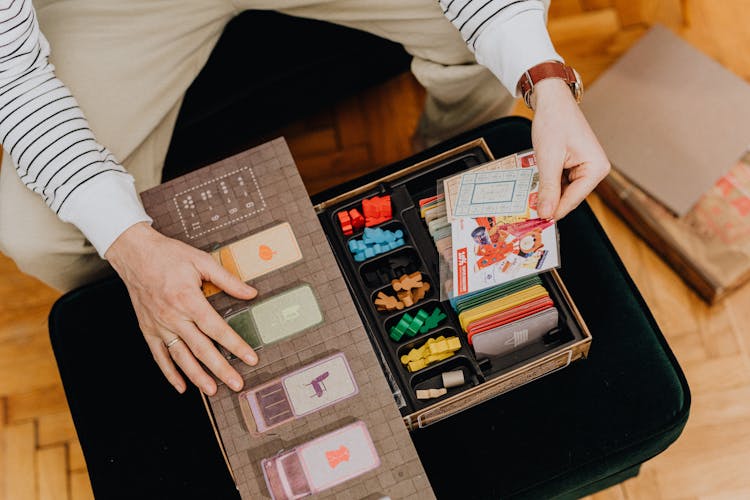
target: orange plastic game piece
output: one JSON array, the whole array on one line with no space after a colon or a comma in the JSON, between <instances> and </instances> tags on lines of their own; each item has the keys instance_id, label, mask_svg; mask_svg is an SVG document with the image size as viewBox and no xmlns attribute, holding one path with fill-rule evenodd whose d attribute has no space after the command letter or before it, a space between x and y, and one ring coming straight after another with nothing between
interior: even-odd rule
<instances>
[{"instance_id":1,"label":"orange plastic game piece","mask_svg":"<svg viewBox=\"0 0 750 500\"><path fill-rule=\"evenodd\" d=\"M411 290L411 294L412 300L415 303L423 299L430 288L430 284L425 282L420 286Z\"/></svg>"},{"instance_id":2,"label":"orange plastic game piece","mask_svg":"<svg viewBox=\"0 0 750 500\"><path fill-rule=\"evenodd\" d=\"M404 290L397 292L398 299L407 307L411 307L414 303L414 301L410 292L406 290Z\"/></svg>"},{"instance_id":3,"label":"orange plastic game piece","mask_svg":"<svg viewBox=\"0 0 750 500\"><path fill-rule=\"evenodd\" d=\"M388 311L399 310L403 309L405 304L394 297L386 294L382 292L379 292L376 299L374 303L377 307L378 310L384 310Z\"/></svg>"},{"instance_id":4,"label":"orange plastic game piece","mask_svg":"<svg viewBox=\"0 0 750 500\"><path fill-rule=\"evenodd\" d=\"M398 291L403 290L407 291L422 286L422 277L421 273L417 271L417 272L407 275L406 274L397 279L391 281L391 283L394 290L398 292Z\"/></svg>"}]
</instances>

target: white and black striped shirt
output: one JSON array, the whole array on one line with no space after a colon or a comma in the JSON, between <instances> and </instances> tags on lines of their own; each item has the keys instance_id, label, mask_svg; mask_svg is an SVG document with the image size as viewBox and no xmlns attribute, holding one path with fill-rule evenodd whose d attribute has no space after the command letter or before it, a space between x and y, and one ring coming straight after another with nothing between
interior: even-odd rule
<instances>
[{"instance_id":1,"label":"white and black striped shirt","mask_svg":"<svg viewBox=\"0 0 750 500\"><path fill-rule=\"evenodd\" d=\"M55 77L54 68L48 61L51 48L39 29L31 0L0 0L0 141L13 160L22 182L41 197L62 220L76 225L103 256L111 244L125 229L138 222L151 220L143 210L131 177L106 148L97 142L82 112L67 87ZM458 29L479 61L491 69L513 94L522 72L543 60L559 59L552 46L544 24L545 5L542 0L438 0L448 18Z\"/></svg>"},{"instance_id":2,"label":"white and black striped shirt","mask_svg":"<svg viewBox=\"0 0 750 500\"><path fill-rule=\"evenodd\" d=\"M517 95L517 84L524 72L539 63L550 60L563 61L553 47L546 29L546 13L550 0L439 0L439 4L447 17L460 32L470 49L474 51L478 62L491 70L512 94Z\"/></svg>"},{"instance_id":3,"label":"white and black striped shirt","mask_svg":"<svg viewBox=\"0 0 750 500\"><path fill-rule=\"evenodd\" d=\"M131 177L106 148L97 142L79 106L67 87L54 75L54 67L48 61L50 47L39 28L31 0L0 0L0 141L13 160L18 174L25 185L40 196L62 220L77 225L103 257L110 245L125 229L140 221L151 221L142 208Z\"/></svg>"}]
</instances>

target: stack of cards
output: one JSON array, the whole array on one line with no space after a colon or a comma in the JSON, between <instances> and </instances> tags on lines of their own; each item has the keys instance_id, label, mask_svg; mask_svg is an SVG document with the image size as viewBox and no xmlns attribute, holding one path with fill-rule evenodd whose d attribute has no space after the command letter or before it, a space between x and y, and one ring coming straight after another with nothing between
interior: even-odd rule
<instances>
[{"instance_id":1,"label":"stack of cards","mask_svg":"<svg viewBox=\"0 0 750 500\"><path fill-rule=\"evenodd\" d=\"M498 357L538 339L558 326L558 312L538 273L559 266L557 231L555 221L538 218L537 207L539 176L533 152L525 152L481 165L438 182L438 196L419 200L420 212L436 245L440 257L441 279L441 300L448 299L458 315L461 326L478 357Z\"/></svg>"},{"instance_id":2,"label":"stack of cards","mask_svg":"<svg viewBox=\"0 0 750 500\"><path fill-rule=\"evenodd\" d=\"M551 220L540 219L537 212L539 173L533 152L525 152L484 164L457 175L442 180L439 187L444 193L447 220L451 227L451 268L452 298L495 286L559 266L556 224Z\"/></svg>"},{"instance_id":3,"label":"stack of cards","mask_svg":"<svg viewBox=\"0 0 750 500\"><path fill-rule=\"evenodd\" d=\"M424 199L419 201L420 207L420 214L427 224L430 234L435 241L451 236L451 225L448 219L444 194L439 195Z\"/></svg>"},{"instance_id":4,"label":"stack of cards","mask_svg":"<svg viewBox=\"0 0 750 500\"><path fill-rule=\"evenodd\" d=\"M466 332L469 343L473 345L477 357L493 357L507 353L527 343L538 339L557 326L558 312L553 302L538 276L532 276L457 299L455 303L455 307L462 329Z\"/></svg>"}]
</instances>

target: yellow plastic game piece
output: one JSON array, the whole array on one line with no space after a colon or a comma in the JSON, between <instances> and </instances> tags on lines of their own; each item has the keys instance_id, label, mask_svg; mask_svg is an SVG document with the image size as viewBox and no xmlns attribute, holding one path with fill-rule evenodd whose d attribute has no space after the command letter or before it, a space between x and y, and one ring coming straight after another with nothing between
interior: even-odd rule
<instances>
[{"instance_id":1,"label":"yellow plastic game piece","mask_svg":"<svg viewBox=\"0 0 750 500\"><path fill-rule=\"evenodd\" d=\"M423 359L419 359L419 360L409 362L407 366L407 368L409 372L415 372L424 368L427 366L427 361Z\"/></svg>"},{"instance_id":2,"label":"yellow plastic game piece","mask_svg":"<svg viewBox=\"0 0 750 500\"><path fill-rule=\"evenodd\" d=\"M460 339L456 336L448 337L441 336L428 339L421 347L417 348L411 349L408 354L401 356L401 361L407 368L409 372L414 372L422 369L433 363L453 356L455 352L461 348Z\"/></svg>"},{"instance_id":3,"label":"yellow plastic game piece","mask_svg":"<svg viewBox=\"0 0 750 500\"><path fill-rule=\"evenodd\" d=\"M436 355L441 354L447 352L451 352L460 349L460 340L454 336L438 342L436 342L428 346L428 355Z\"/></svg>"},{"instance_id":4,"label":"yellow plastic game piece","mask_svg":"<svg viewBox=\"0 0 750 500\"><path fill-rule=\"evenodd\" d=\"M446 359L454 355L454 351L449 351L447 352L433 355L429 355L425 358L424 359L428 365L433 363L439 361Z\"/></svg>"}]
</instances>

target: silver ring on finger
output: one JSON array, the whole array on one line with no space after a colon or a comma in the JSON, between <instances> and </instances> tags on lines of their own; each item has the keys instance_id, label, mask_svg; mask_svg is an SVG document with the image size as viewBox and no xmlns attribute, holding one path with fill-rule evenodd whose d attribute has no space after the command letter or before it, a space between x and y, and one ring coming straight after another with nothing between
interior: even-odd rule
<instances>
[{"instance_id":1,"label":"silver ring on finger","mask_svg":"<svg viewBox=\"0 0 750 500\"><path fill-rule=\"evenodd\" d=\"M167 343L165 344L167 348L168 349L172 347L178 343L183 341L182 340L180 337L175 337L175 338L171 340Z\"/></svg>"}]
</instances>

